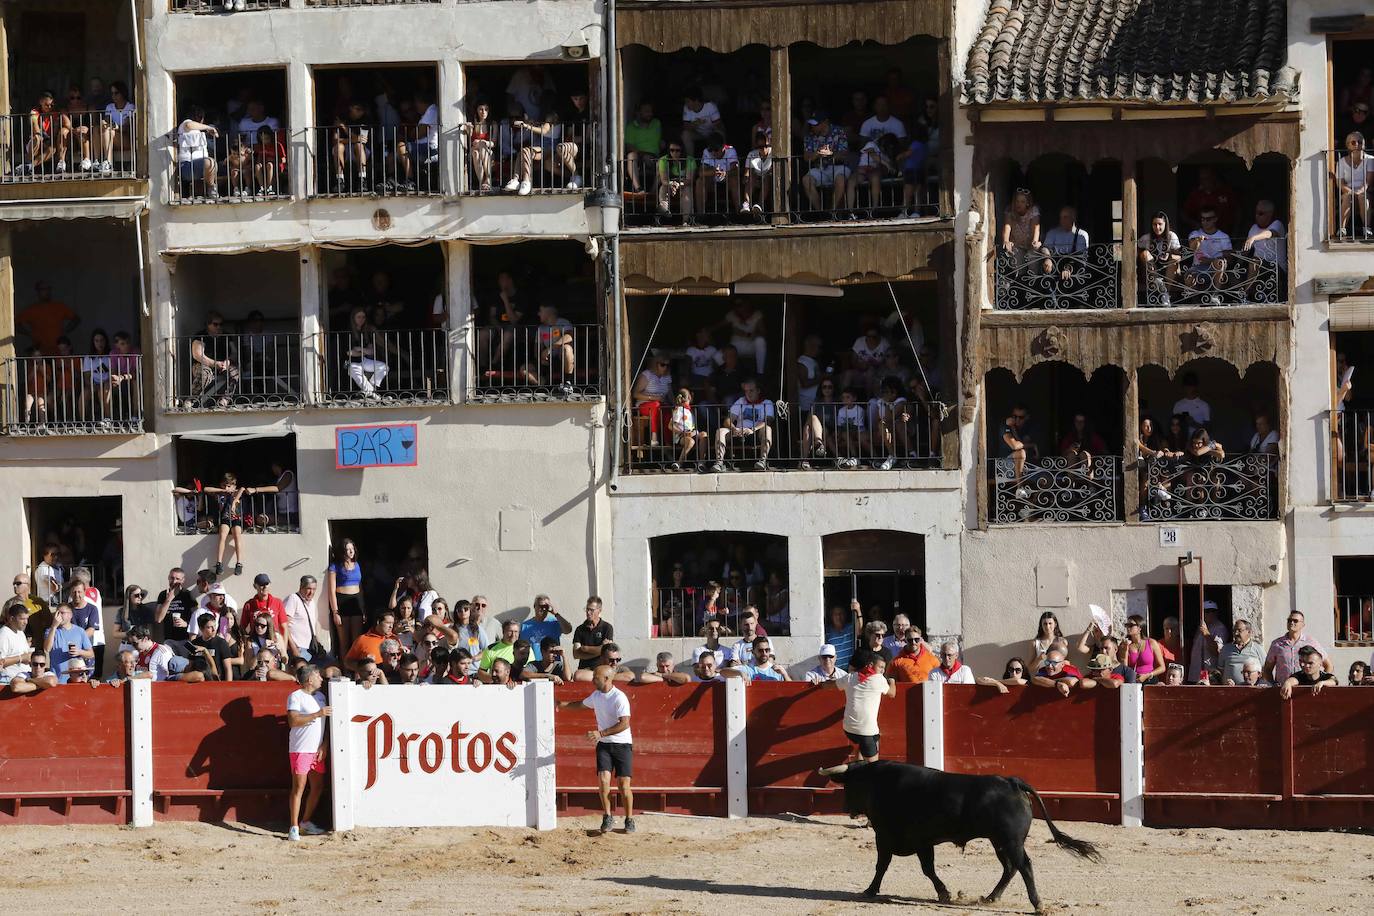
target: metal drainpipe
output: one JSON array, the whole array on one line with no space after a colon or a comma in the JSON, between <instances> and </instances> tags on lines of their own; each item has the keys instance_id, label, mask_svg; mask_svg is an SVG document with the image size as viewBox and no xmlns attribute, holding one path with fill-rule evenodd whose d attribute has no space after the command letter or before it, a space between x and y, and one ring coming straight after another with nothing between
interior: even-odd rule
<instances>
[{"instance_id":1,"label":"metal drainpipe","mask_svg":"<svg viewBox=\"0 0 1374 916\"><path fill-rule=\"evenodd\" d=\"M610 289L611 331L606 363L612 369L614 377L614 404L609 431L612 439L609 487L612 492L616 489L621 459L620 419L624 411L624 382L620 364L622 329L621 321L623 294L620 270L620 240L617 234L607 239L607 281ZM608 189L620 195L620 178L615 158L620 139L618 59L615 0L605 0L604 14L605 20L603 57L606 71L604 110L606 122L604 151Z\"/></svg>"}]
</instances>

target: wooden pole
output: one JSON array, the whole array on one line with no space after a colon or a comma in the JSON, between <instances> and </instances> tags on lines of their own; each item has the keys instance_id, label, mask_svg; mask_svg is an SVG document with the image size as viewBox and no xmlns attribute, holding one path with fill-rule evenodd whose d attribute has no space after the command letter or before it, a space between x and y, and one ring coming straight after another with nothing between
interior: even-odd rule
<instances>
[{"instance_id":1,"label":"wooden pole","mask_svg":"<svg viewBox=\"0 0 1374 916\"><path fill-rule=\"evenodd\" d=\"M1136 169L1136 159L1129 155L1123 163L1122 237L1121 266L1121 306L1126 309L1136 308L1138 294L1136 248L1139 223Z\"/></svg>"}]
</instances>

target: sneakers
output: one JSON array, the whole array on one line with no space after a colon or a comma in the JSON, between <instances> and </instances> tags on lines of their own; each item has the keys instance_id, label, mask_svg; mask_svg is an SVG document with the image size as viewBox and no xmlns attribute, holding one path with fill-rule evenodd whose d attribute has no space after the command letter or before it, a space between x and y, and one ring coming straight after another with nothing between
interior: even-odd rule
<instances>
[{"instance_id":1,"label":"sneakers","mask_svg":"<svg viewBox=\"0 0 1374 916\"><path fill-rule=\"evenodd\" d=\"M753 466L755 470L763 471L767 470L767 463L766 459L759 459L754 462Z\"/></svg>"},{"instance_id":2,"label":"sneakers","mask_svg":"<svg viewBox=\"0 0 1374 916\"><path fill-rule=\"evenodd\" d=\"M574 175L566 184L566 189L573 190L580 189L582 186L582 181L580 176Z\"/></svg>"},{"instance_id":3,"label":"sneakers","mask_svg":"<svg viewBox=\"0 0 1374 916\"><path fill-rule=\"evenodd\" d=\"M601 822L600 831L602 834L611 832L613 828L613 819L611 815L603 815Z\"/></svg>"},{"instance_id":4,"label":"sneakers","mask_svg":"<svg viewBox=\"0 0 1374 916\"><path fill-rule=\"evenodd\" d=\"M627 833L632 833L636 832L635 820L631 817L626 817L624 820L624 831Z\"/></svg>"},{"instance_id":5,"label":"sneakers","mask_svg":"<svg viewBox=\"0 0 1374 916\"><path fill-rule=\"evenodd\" d=\"M1151 489L1150 494L1154 499L1160 502L1168 502L1172 500L1172 495L1167 489L1160 485L1157 485Z\"/></svg>"},{"instance_id":6,"label":"sneakers","mask_svg":"<svg viewBox=\"0 0 1374 916\"><path fill-rule=\"evenodd\" d=\"M287 837L287 840L293 842L299 842L301 837L300 831L298 827L292 826L289 830Z\"/></svg>"},{"instance_id":7,"label":"sneakers","mask_svg":"<svg viewBox=\"0 0 1374 916\"><path fill-rule=\"evenodd\" d=\"M710 467L711 472L716 473L724 473L728 470L722 460L716 460Z\"/></svg>"},{"instance_id":8,"label":"sneakers","mask_svg":"<svg viewBox=\"0 0 1374 916\"><path fill-rule=\"evenodd\" d=\"M112 162L107 159L100 162L100 171L102 175L111 175L113 171Z\"/></svg>"},{"instance_id":9,"label":"sneakers","mask_svg":"<svg viewBox=\"0 0 1374 916\"><path fill-rule=\"evenodd\" d=\"M520 181L517 190L517 194L521 196L527 196L531 194L532 186L529 181Z\"/></svg>"},{"instance_id":10,"label":"sneakers","mask_svg":"<svg viewBox=\"0 0 1374 916\"><path fill-rule=\"evenodd\" d=\"M335 188L337 193L343 193L346 189L346 177L342 172L335 175Z\"/></svg>"},{"instance_id":11,"label":"sneakers","mask_svg":"<svg viewBox=\"0 0 1374 916\"><path fill-rule=\"evenodd\" d=\"M216 562L214 570L216 577L222 575L223 567L222 562Z\"/></svg>"},{"instance_id":12,"label":"sneakers","mask_svg":"<svg viewBox=\"0 0 1374 916\"><path fill-rule=\"evenodd\" d=\"M67 170L67 165L65 160L59 160L56 169L57 173L65 173Z\"/></svg>"},{"instance_id":13,"label":"sneakers","mask_svg":"<svg viewBox=\"0 0 1374 916\"><path fill-rule=\"evenodd\" d=\"M82 171L90 171L92 167L93 163L90 158L83 158L80 163L80 167Z\"/></svg>"},{"instance_id":14,"label":"sneakers","mask_svg":"<svg viewBox=\"0 0 1374 916\"><path fill-rule=\"evenodd\" d=\"M751 212L751 206L747 203L741 204L740 213L743 215L749 215Z\"/></svg>"},{"instance_id":15,"label":"sneakers","mask_svg":"<svg viewBox=\"0 0 1374 916\"><path fill-rule=\"evenodd\" d=\"M752 205L751 209L754 215L761 218L764 214L763 208L758 203Z\"/></svg>"},{"instance_id":16,"label":"sneakers","mask_svg":"<svg viewBox=\"0 0 1374 916\"><path fill-rule=\"evenodd\" d=\"M814 452L814 456L818 459L825 459L827 456L827 451L824 446L817 446Z\"/></svg>"},{"instance_id":17,"label":"sneakers","mask_svg":"<svg viewBox=\"0 0 1374 916\"><path fill-rule=\"evenodd\" d=\"M246 0L235 0L234 7L235 12L244 12L246 9Z\"/></svg>"},{"instance_id":18,"label":"sneakers","mask_svg":"<svg viewBox=\"0 0 1374 916\"><path fill-rule=\"evenodd\" d=\"M1019 500L1028 500L1030 497L1030 493L1028 489L1023 486L1018 486L1014 493L1015 498Z\"/></svg>"},{"instance_id":19,"label":"sneakers","mask_svg":"<svg viewBox=\"0 0 1374 916\"><path fill-rule=\"evenodd\" d=\"M876 467L879 470L886 471L890 470L894 467L895 463L894 459L892 457L888 457Z\"/></svg>"},{"instance_id":20,"label":"sneakers","mask_svg":"<svg viewBox=\"0 0 1374 916\"><path fill-rule=\"evenodd\" d=\"M234 570L234 576L242 575L243 571L243 565L240 563L236 563Z\"/></svg>"},{"instance_id":21,"label":"sneakers","mask_svg":"<svg viewBox=\"0 0 1374 916\"><path fill-rule=\"evenodd\" d=\"M511 178L504 186L504 190L507 192L516 192L520 185L520 180L517 178Z\"/></svg>"},{"instance_id":22,"label":"sneakers","mask_svg":"<svg viewBox=\"0 0 1374 916\"><path fill-rule=\"evenodd\" d=\"M304 821L300 827L300 833L310 836L326 835L327 831L310 821Z\"/></svg>"}]
</instances>

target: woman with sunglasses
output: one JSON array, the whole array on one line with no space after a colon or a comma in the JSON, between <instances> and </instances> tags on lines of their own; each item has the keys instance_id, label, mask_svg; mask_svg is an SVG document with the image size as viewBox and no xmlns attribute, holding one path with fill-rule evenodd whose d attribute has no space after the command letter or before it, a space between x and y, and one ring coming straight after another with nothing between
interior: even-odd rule
<instances>
[{"instance_id":1,"label":"woman with sunglasses","mask_svg":"<svg viewBox=\"0 0 1374 916\"><path fill-rule=\"evenodd\" d=\"M454 610L454 628L458 633L459 647L465 649L472 658L478 657L490 644L486 633L481 626L478 613L473 606L474 602L459 601Z\"/></svg>"},{"instance_id":2,"label":"woman with sunglasses","mask_svg":"<svg viewBox=\"0 0 1374 916\"><path fill-rule=\"evenodd\" d=\"M1024 660L1019 657L1012 657L1007 661L1001 681L1004 686L1025 686L1028 682L1028 673Z\"/></svg>"},{"instance_id":3,"label":"woman with sunglasses","mask_svg":"<svg viewBox=\"0 0 1374 916\"><path fill-rule=\"evenodd\" d=\"M650 447L658 447L660 429L672 390L672 376L669 359L665 356L655 356L636 380L632 395L635 410L638 417L647 420ZM639 434L633 437L637 444L643 445L643 435L640 422L636 422L635 431Z\"/></svg>"}]
</instances>

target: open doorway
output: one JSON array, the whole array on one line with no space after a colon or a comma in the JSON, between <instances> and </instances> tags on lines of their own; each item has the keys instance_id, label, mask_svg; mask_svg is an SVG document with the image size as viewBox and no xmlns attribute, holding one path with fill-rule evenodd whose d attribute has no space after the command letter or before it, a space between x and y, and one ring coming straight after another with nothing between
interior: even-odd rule
<instances>
[{"instance_id":1,"label":"open doorway","mask_svg":"<svg viewBox=\"0 0 1374 916\"><path fill-rule=\"evenodd\" d=\"M93 585L101 592L101 604L106 607L122 603L123 583L122 499L116 496L106 497L75 497L29 498L24 501L30 537L30 569L34 596L53 604L62 601L60 587L69 582L75 569L81 567L90 571ZM56 548L49 564L53 570L39 573L47 546Z\"/></svg>"},{"instance_id":2,"label":"open doorway","mask_svg":"<svg viewBox=\"0 0 1374 916\"><path fill-rule=\"evenodd\" d=\"M863 609L865 621L880 620L891 626L892 619L900 612L924 632L926 628L924 565L924 538L920 535L884 530L860 530L827 535L822 539L825 607L849 607L851 601L857 599Z\"/></svg>"},{"instance_id":3,"label":"open doorway","mask_svg":"<svg viewBox=\"0 0 1374 916\"><path fill-rule=\"evenodd\" d=\"M428 577L427 518L370 518L366 519L333 519L329 521L330 555L334 556L335 548L346 539L352 540L356 547L358 561L363 573L362 585L365 607L369 617L387 606L397 578L416 576L421 573Z\"/></svg>"},{"instance_id":4,"label":"open doorway","mask_svg":"<svg viewBox=\"0 0 1374 916\"><path fill-rule=\"evenodd\" d=\"M1184 584L1181 593L1177 584L1148 586L1148 634L1164 644L1166 635L1165 620L1177 621L1184 648L1183 657L1174 660L1185 666L1185 679L1191 684L1200 676L1193 658L1204 602L1215 605L1219 621L1224 624L1228 635L1232 629L1232 589L1230 585L1203 585L1199 595L1199 586Z\"/></svg>"}]
</instances>

